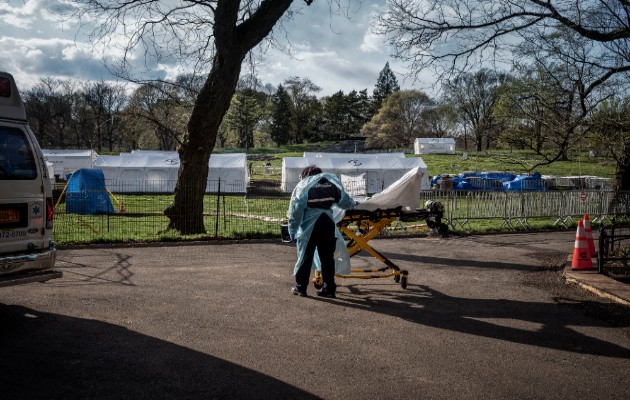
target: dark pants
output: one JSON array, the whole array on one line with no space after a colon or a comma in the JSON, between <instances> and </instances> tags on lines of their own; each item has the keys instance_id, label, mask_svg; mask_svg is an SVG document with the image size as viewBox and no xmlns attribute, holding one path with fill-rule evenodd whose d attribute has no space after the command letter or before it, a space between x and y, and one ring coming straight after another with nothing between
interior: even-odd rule
<instances>
[{"instance_id":1,"label":"dark pants","mask_svg":"<svg viewBox=\"0 0 630 400\"><path fill-rule=\"evenodd\" d=\"M315 251L317 249L321 264L322 276L324 283L324 288L334 291L336 287L334 280L335 270L335 266L334 253L336 248L335 225L334 221L327 214L322 214L316 221L311 235L307 244L302 264L300 265L296 274L296 281L298 289L305 291L308 284Z\"/></svg>"}]
</instances>

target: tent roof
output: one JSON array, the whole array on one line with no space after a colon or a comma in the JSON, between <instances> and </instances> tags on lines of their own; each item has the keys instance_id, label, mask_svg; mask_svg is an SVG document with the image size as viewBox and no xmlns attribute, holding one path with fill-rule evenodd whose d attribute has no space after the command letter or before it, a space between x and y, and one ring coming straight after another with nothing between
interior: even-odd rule
<instances>
[{"instance_id":1,"label":"tent roof","mask_svg":"<svg viewBox=\"0 0 630 400\"><path fill-rule=\"evenodd\" d=\"M286 168L304 168L310 165L315 165L325 171L330 170L345 170L349 171L366 170L411 169L417 166L423 169L428 168L421 157L403 158L393 156L389 157L369 158L357 158L351 155L347 158L329 158L307 157L287 157L283 158L283 166Z\"/></svg>"},{"instance_id":2,"label":"tent roof","mask_svg":"<svg viewBox=\"0 0 630 400\"><path fill-rule=\"evenodd\" d=\"M173 168L179 168L179 156L177 152L138 152L134 153L121 153L120 156L100 156L96 159L95 166L122 167L150 167ZM209 167L214 169L227 168L247 168L247 158L245 153L235 153L233 154L212 154L209 161Z\"/></svg>"},{"instance_id":3,"label":"tent roof","mask_svg":"<svg viewBox=\"0 0 630 400\"><path fill-rule=\"evenodd\" d=\"M312 158L312 157L321 158L346 158L350 157L355 159L387 157L396 157L405 158L405 154L401 152L397 153L339 153L317 152L304 152L303 157Z\"/></svg>"},{"instance_id":4,"label":"tent roof","mask_svg":"<svg viewBox=\"0 0 630 400\"><path fill-rule=\"evenodd\" d=\"M455 139L453 138L416 138L415 141L421 143L438 143L451 144L455 143Z\"/></svg>"},{"instance_id":5,"label":"tent roof","mask_svg":"<svg viewBox=\"0 0 630 400\"><path fill-rule=\"evenodd\" d=\"M97 156L96 151L92 150L74 150L62 149L58 150L42 149L44 156L73 157L92 157Z\"/></svg>"}]
</instances>

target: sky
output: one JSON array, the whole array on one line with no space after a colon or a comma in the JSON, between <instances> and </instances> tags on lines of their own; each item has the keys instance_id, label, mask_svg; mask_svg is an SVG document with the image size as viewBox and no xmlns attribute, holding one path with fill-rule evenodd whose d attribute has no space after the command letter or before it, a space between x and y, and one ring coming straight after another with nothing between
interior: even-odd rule
<instances>
[{"instance_id":1,"label":"sky","mask_svg":"<svg viewBox=\"0 0 630 400\"><path fill-rule=\"evenodd\" d=\"M402 89L417 89L432 94L433 83L431 74L423 73L419 80L413 81L407 77L407 66L393 60L383 38L374 34L369 26L373 16L383 11L384 0L352 0L352 6L349 11L350 18L330 14L329 0L315 0L308 8L302 0L294 0L291 10L298 12L292 20L285 23L288 38L293 48L292 57L273 49L267 52L263 61L257 68L258 78L265 84L269 83L276 87L289 77L307 78L321 88L318 97L331 95L341 90L345 93L366 89L371 96L380 72L388 61ZM78 19L68 17L74 9L73 0L0 0L0 17L3 22L0 26L0 70L13 74L20 90L26 90L37 84L42 77L50 77L86 81L113 80L102 59L110 60L119 53L114 47L99 51L86 37L88 30L79 28ZM160 64L151 64L152 72L162 77L172 78L177 65L164 61ZM124 37L111 38L119 43ZM136 60L140 65L146 65L142 60Z\"/></svg>"}]
</instances>

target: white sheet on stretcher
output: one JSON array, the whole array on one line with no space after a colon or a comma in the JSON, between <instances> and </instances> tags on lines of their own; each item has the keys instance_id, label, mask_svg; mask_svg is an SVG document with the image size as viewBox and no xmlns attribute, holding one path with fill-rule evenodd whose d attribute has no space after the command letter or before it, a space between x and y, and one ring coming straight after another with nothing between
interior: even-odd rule
<instances>
[{"instance_id":1,"label":"white sheet on stretcher","mask_svg":"<svg viewBox=\"0 0 630 400\"><path fill-rule=\"evenodd\" d=\"M403 211L412 212L419 208L421 184L424 173L419 167L416 167L409 171L398 180L379 193L367 198L354 198L358 203L354 209L361 210L373 211L379 209L383 210L388 209L394 209L401 206Z\"/></svg>"}]
</instances>

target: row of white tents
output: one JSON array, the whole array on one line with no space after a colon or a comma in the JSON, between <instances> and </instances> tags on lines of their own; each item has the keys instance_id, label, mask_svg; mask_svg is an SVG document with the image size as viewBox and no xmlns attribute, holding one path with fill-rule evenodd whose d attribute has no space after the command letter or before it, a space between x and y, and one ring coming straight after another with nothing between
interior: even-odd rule
<instances>
[{"instance_id":1,"label":"row of white tents","mask_svg":"<svg viewBox=\"0 0 630 400\"><path fill-rule=\"evenodd\" d=\"M155 151L137 150L117 155L99 155L93 150L44 150L44 155L47 161L53 164L55 175L64 180L75 171L82 168L96 168L102 170L107 188L115 193L172 193L176 185L179 167L179 154L173 151ZM409 171L418 167L422 173L421 190L430 190L430 182L427 167L420 157L406 158L404 153L357 154L353 153L307 153L300 157L284 157L282 163L281 190L290 194L300 180L299 176L303 169L311 165L316 165L323 170L337 175L351 195L360 196L378 193L399 179ZM206 188L206 192L239 193L246 193L250 177L246 154L242 153L232 154L212 154L209 161L209 174Z\"/></svg>"},{"instance_id":2,"label":"row of white tents","mask_svg":"<svg viewBox=\"0 0 630 400\"><path fill-rule=\"evenodd\" d=\"M92 150L43 150L44 156L48 162L53 164L55 175L64 180L75 171L82 168L96 168L102 170L107 188L111 191L119 193L170 193L174 191L177 180L179 167L179 154L174 151L158 151L136 150L118 155L99 155ZM238 193L245 193L249 182L249 173L246 154L242 153L232 154L211 154L208 167L207 192Z\"/></svg>"}]
</instances>

